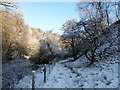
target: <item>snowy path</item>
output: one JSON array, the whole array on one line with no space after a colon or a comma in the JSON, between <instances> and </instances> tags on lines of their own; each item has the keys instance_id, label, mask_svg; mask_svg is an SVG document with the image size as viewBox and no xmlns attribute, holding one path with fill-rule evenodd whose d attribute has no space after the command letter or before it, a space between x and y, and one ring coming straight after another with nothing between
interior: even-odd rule
<instances>
[{"instance_id":1,"label":"snowy path","mask_svg":"<svg viewBox=\"0 0 120 90\"><path fill-rule=\"evenodd\" d=\"M49 78L48 79L48 80L44 86L44 88L68 88L75 87L75 86L72 81L73 81L73 78L70 76L74 76L73 75L70 70L69 70L62 65L63 64L57 63L55 67L53 69L52 73L51 73Z\"/></svg>"},{"instance_id":2,"label":"snowy path","mask_svg":"<svg viewBox=\"0 0 120 90\"><path fill-rule=\"evenodd\" d=\"M38 72L35 73L35 88L72 88L70 87L77 88L78 86L77 84L77 86L73 83L75 79L76 78L72 78L76 76L76 75L70 72L72 71L68 69L63 66L65 65L58 63L57 62L50 74L48 74L46 83L42 82L44 81L43 77L44 78L43 72L38 71ZM32 83L32 79L31 75L29 75L25 76L22 80L20 80L18 84L15 85L15 88L31 88Z\"/></svg>"}]
</instances>

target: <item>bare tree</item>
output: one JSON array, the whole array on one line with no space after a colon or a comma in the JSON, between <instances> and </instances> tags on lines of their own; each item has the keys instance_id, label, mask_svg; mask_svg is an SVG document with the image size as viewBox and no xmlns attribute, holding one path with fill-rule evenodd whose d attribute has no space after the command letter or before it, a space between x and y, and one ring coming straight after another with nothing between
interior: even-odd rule
<instances>
[{"instance_id":1,"label":"bare tree","mask_svg":"<svg viewBox=\"0 0 120 90\"><path fill-rule=\"evenodd\" d=\"M110 26L108 25L112 24L113 20L114 22L116 18L119 19L119 2L114 2L116 3L110 2L85 2L81 3L81 2L77 4L79 12L80 12L80 18L83 19L89 20L90 19L102 19L100 20L102 24L103 22L104 24L105 25ZM82 16L81 14L82 12Z\"/></svg>"}]
</instances>

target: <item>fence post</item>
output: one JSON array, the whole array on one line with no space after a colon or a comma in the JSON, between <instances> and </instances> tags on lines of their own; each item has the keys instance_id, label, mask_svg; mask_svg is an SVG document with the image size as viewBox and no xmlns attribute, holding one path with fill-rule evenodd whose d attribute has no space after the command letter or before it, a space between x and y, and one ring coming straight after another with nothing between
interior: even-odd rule
<instances>
[{"instance_id":1,"label":"fence post","mask_svg":"<svg viewBox=\"0 0 120 90\"><path fill-rule=\"evenodd\" d=\"M35 74L34 76L35 72L36 71L32 71L32 90L36 89L35 88Z\"/></svg>"},{"instance_id":2,"label":"fence post","mask_svg":"<svg viewBox=\"0 0 120 90\"><path fill-rule=\"evenodd\" d=\"M49 75L50 73L50 63L49 65Z\"/></svg>"},{"instance_id":3,"label":"fence post","mask_svg":"<svg viewBox=\"0 0 120 90\"><path fill-rule=\"evenodd\" d=\"M53 66L55 66L55 58L53 61Z\"/></svg>"},{"instance_id":4,"label":"fence post","mask_svg":"<svg viewBox=\"0 0 120 90\"><path fill-rule=\"evenodd\" d=\"M54 58L53 61L53 67L52 70L54 67Z\"/></svg>"},{"instance_id":5,"label":"fence post","mask_svg":"<svg viewBox=\"0 0 120 90\"><path fill-rule=\"evenodd\" d=\"M44 71L43 69L44 73L44 84L46 81L46 64L44 64Z\"/></svg>"}]
</instances>

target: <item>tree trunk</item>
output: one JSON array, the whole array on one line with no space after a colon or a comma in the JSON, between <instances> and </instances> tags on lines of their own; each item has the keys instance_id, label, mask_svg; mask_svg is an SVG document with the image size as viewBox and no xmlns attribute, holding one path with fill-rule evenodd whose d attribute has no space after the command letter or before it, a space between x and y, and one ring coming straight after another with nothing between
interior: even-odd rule
<instances>
[{"instance_id":1,"label":"tree trunk","mask_svg":"<svg viewBox=\"0 0 120 90\"><path fill-rule=\"evenodd\" d=\"M107 9L106 11L107 21L108 27L110 23L109 20L109 15Z\"/></svg>"}]
</instances>

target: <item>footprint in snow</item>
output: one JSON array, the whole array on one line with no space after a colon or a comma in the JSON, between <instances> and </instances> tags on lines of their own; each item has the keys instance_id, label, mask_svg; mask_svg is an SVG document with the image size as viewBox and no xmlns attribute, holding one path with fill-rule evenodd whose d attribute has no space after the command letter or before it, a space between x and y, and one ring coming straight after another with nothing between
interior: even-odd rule
<instances>
[{"instance_id":1,"label":"footprint in snow","mask_svg":"<svg viewBox=\"0 0 120 90\"><path fill-rule=\"evenodd\" d=\"M59 73L59 75L63 75L63 73Z\"/></svg>"},{"instance_id":2,"label":"footprint in snow","mask_svg":"<svg viewBox=\"0 0 120 90\"><path fill-rule=\"evenodd\" d=\"M61 79L61 77L58 77L58 79Z\"/></svg>"}]
</instances>

